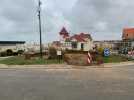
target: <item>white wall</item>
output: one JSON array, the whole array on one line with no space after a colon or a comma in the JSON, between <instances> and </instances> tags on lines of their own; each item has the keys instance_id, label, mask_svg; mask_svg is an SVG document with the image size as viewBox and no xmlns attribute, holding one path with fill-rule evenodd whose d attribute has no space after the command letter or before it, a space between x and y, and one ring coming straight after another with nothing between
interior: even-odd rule
<instances>
[{"instance_id":1,"label":"white wall","mask_svg":"<svg viewBox=\"0 0 134 100\"><path fill-rule=\"evenodd\" d=\"M9 45L4 46L0 46L0 52L3 52L9 49L11 49L15 52L19 50L24 50L25 49L24 44L19 44L17 45L11 45L7 46Z\"/></svg>"},{"instance_id":2,"label":"white wall","mask_svg":"<svg viewBox=\"0 0 134 100\"><path fill-rule=\"evenodd\" d=\"M93 41L89 41L86 43L84 43L84 51L88 51L93 49Z\"/></svg>"},{"instance_id":3,"label":"white wall","mask_svg":"<svg viewBox=\"0 0 134 100\"><path fill-rule=\"evenodd\" d=\"M83 43L84 45L84 49L83 47L84 51L88 51L93 49L93 41L89 40L86 40L89 42L79 42L77 44L77 48L75 49L76 48L72 48L72 46L71 42L70 42L67 43L69 44L71 45L65 45L68 44L65 42L63 43L62 41L62 49L65 50L66 48L70 50L73 50L71 49L76 50L81 50L81 44ZM76 42L77 42L77 41L76 40Z\"/></svg>"},{"instance_id":4,"label":"white wall","mask_svg":"<svg viewBox=\"0 0 134 100\"><path fill-rule=\"evenodd\" d=\"M84 49L83 47L84 51L88 51L93 49L93 42L92 41L88 41L88 42L79 42L77 48L77 50L81 50L81 44L83 43L84 45Z\"/></svg>"}]
</instances>

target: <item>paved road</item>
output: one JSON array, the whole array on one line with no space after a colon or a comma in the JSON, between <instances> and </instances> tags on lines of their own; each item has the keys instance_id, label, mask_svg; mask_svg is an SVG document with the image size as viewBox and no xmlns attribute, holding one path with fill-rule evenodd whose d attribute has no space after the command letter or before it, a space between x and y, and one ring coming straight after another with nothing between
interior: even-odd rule
<instances>
[{"instance_id":1,"label":"paved road","mask_svg":"<svg viewBox=\"0 0 134 100\"><path fill-rule=\"evenodd\" d=\"M30 69L16 70L10 69L0 70L0 100L133 100L134 98L134 66L122 66L124 67L104 68L92 68L86 69L68 70L70 69L64 70L61 69L57 70L50 70L40 69L36 70Z\"/></svg>"}]
</instances>

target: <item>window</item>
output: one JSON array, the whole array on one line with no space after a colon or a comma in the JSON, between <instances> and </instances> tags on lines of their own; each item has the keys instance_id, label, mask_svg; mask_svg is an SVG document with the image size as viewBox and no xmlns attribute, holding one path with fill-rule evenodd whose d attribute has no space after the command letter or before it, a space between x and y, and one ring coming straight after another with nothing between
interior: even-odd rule
<instances>
[{"instance_id":1,"label":"window","mask_svg":"<svg viewBox=\"0 0 134 100\"><path fill-rule=\"evenodd\" d=\"M75 48L76 50L77 46L77 42L72 42L72 48Z\"/></svg>"},{"instance_id":2,"label":"window","mask_svg":"<svg viewBox=\"0 0 134 100\"><path fill-rule=\"evenodd\" d=\"M128 33L127 36L128 38Z\"/></svg>"}]
</instances>

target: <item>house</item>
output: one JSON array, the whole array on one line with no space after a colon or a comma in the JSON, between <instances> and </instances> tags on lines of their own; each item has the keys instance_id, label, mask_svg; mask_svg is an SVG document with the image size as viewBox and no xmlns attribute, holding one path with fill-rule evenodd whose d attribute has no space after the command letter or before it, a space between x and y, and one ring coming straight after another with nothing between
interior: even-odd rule
<instances>
[{"instance_id":1,"label":"house","mask_svg":"<svg viewBox=\"0 0 134 100\"><path fill-rule=\"evenodd\" d=\"M72 50L79 50L88 51L93 49L93 40L90 34L83 33L72 35L74 36L70 36L66 29L63 27L59 34L61 38L60 37L61 48L65 50L65 49Z\"/></svg>"},{"instance_id":2,"label":"house","mask_svg":"<svg viewBox=\"0 0 134 100\"><path fill-rule=\"evenodd\" d=\"M14 51L20 50L24 50L24 47L25 41L0 41L0 52L6 51L6 50L10 49Z\"/></svg>"},{"instance_id":3,"label":"house","mask_svg":"<svg viewBox=\"0 0 134 100\"><path fill-rule=\"evenodd\" d=\"M123 28L123 32L122 39L125 40L134 40L134 28L125 28L124 30Z\"/></svg>"},{"instance_id":4,"label":"house","mask_svg":"<svg viewBox=\"0 0 134 100\"><path fill-rule=\"evenodd\" d=\"M125 28L123 29L122 38L122 48L133 49L134 49L134 28Z\"/></svg>"},{"instance_id":5,"label":"house","mask_svg":"<svg viewBox=\"0 0 134 100\"><path fill-rule=\"evenodd\" d=\"M71 43L72 45L72 49L75 50L79 50L88 51L93 49L93 43L92 38L90 34L80 33L81 34L77 34L71 37L70 38Z\"/></svg>"}]
</instances>

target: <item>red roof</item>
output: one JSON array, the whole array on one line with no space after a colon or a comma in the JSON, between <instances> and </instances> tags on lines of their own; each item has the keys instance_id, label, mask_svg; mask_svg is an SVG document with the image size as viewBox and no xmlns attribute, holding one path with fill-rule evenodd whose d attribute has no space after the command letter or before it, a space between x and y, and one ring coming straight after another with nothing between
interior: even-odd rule
<instances>
[{"instance_id":1,"label":"red roof","mask_svg":"<svg viewBox=\"0 0 134 100\"><path fill-rule=\"evenodd\" d=\"M125 40L130 39L134 39L134 28L125 28L123 31L123 39L127 39Z\"/></svg>"},{"instance_id":2,"label":"red roof","mask_svg":"<svg viewBox=\"0 0 134 100\"><path fill-rule=\"evenodd\" d=\"M69 33L67 31L65 27L63 27L59 34L64 36L62 37L64 38L69 37Z\"/></svg>"},{"instance_id":3,"label":"red roof","mask_svg":"<svg viewBox=\"0 0 134 100\"><path fill-rule=\"evenodd\" d=\"M79 34L77 34L71 37L71 41L73 39L75 39L79 42L86 42L86 40L87 38L92 40L91 36L89 35L91 34L87 34L81 33Z\"/></svg>"},{"instance_id":4,"label":"red roof","mask_svg":"<svg viewBox=\"0 0 134 100\"><path fill-rule=\"evenodd\" d=\"M72 39L70 40L75 39L79 42L87 42L79 35L75 35L70 38Z\"/></svg>"}]
</instances>

